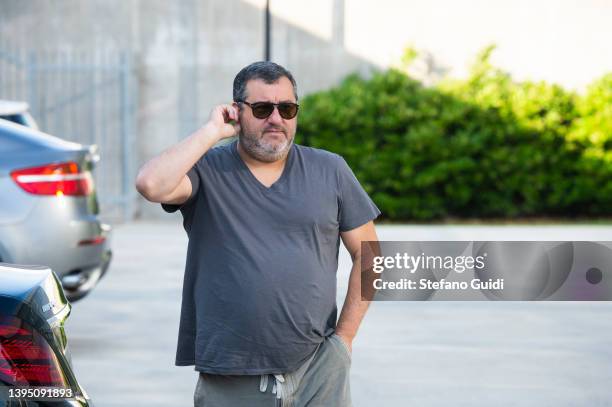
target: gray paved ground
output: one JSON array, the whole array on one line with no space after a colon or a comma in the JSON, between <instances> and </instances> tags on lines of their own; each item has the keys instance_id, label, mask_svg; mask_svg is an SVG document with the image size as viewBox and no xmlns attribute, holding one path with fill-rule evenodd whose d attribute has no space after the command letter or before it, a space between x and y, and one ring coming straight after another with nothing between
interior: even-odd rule
<instances>
[{"instance_id":1,"label":"gray paved ground","mask_svg":"<svg viewBox=\"0 0 612 407\"><path fill-rule=\"evenodd\" d=\"M612 303L379 302L372 305L353 346L352 387L355 407L420 406L612 406ZM74 307L67 328L77 375L98 407L155 406L191 406L196 377L193 367L173 367L180 303L180 295L187 240L178 218L174 223L132 223L116 227L113 244L115 256L110 272L94 293ZM378 226L380 240L612 240L612 226ZM347 253L342 251L339 275L339 302L341 306L350 264Z\"/></svg>"}]
</instances>

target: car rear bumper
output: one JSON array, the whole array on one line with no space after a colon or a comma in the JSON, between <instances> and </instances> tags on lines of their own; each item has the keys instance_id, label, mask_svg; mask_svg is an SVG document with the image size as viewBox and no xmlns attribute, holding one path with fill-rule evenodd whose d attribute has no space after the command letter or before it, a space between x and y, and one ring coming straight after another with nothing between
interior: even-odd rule
<instances>
[{"instance_id":1,"label":"car rear bumper","mask_svg":"<svg viewBox=\"0 0 612 407\"><path fill-rule=\"evenodd\" d=\"M77 268L69 271L60 277L67 298L71 301L75 301L82 298L90 292L106 274L112 259L112 251L110 248L110 237L112 229L109 224L101 224L101 235L104 240L98 248L102 250L98 256L97 261L94 265Z\"/></svg>"},{"instance_id":2,"label":"car rear bumper","mask_svg":"<svg viewBox=\"0 0 612 407\"><path fill-rule=\"evenodd\" d=\"M0 223L0 256L4 262L27 265L43 265L52 269L65 285L69 299L74 300L82 297L93 288L108 269L112 257L111 246L112 227L102 223L97 215L91 211L85 198L75 197L54 197L23 198L21 206L28 207L27 215L13 220L5 219L4 223Z\"/></svg>"},{"instance_id":3,"label":"car rear bumper","mask_svg":"<svg viewBox=\"0 0 612 407\"><path fill-rule=\"evenodd\" d=\"M89 268L75 270L63 276L61 279L65 294L70 301L75 301L82 298L86 295L97 285L99 281L105 274L112 258L112 250L108 250L102 254L102 263L96 266Z\"/></svg>"}]
</instances>

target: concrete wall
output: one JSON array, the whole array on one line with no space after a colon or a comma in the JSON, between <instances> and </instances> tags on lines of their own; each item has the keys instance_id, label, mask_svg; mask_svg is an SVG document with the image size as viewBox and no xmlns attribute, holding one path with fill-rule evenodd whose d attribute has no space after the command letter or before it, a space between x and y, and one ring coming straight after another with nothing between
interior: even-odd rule
<instances>
[{"instance_id":1,"label":"concrete wall","mask_svg":"<svg viewBox=\"0 0 612 407\"><path fill-rule=\"evenodd\" d=\"M334 85L349 72L358 71L366 75L372 70L398 63L404 47L410 44L429 53L431 69L459 76L464 75L469 62L481 48L491 43L499 44L493 60L520 79L551 80L579 89L603 72L612 71L612 55L608 41L612 36L612 3L604 0L540 0L536 2L523 0L434 0L426 2L411 0L272 0L272 59L294 71L301 95ZM146 160L189 134L203 123L213 105L231 100L232 79L241 67L263 57L265 0L0 0L0 39L17 42L25 48L64 49L126 48L131 50L138 81L138 130L133 167L137 168ZM138 214L144 216L164 216L159 208L140 201Z\"/></svg>"}]
</instances>

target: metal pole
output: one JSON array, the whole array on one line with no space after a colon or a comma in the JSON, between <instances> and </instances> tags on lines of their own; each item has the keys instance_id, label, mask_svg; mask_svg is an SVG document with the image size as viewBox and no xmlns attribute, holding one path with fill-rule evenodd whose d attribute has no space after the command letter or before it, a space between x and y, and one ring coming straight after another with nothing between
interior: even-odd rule
<instances>
[{"instance_id":1,"label":"metal pole","mask_svg":"<svg viewBox=\"0 0 612 407\"><path fill-rule=\"evenodd\" d=\"M265 47L264 52L266 61L270 61L271 55L271 23L270 4L270 0L266 0L265 13Z\"/></svg>"}]
</instances>

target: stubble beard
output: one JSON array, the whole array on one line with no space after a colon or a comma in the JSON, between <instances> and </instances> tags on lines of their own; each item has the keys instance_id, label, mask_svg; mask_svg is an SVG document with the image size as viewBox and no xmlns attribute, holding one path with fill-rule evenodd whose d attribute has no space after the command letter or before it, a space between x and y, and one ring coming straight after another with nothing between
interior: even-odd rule
<instances>
[{"instance_id":1,"label":"stubble beard","mask_svg":"<svg viewBox=\"0 0 612 407\"><path fill-rule=\"evenodd\" d=\"M284 141L280 143L271 143L266 141L264 137L264 132L259 138L258 136L241 131L239 135L239 143L244 151L253 158L259 161L269 163L284 159L287 155L293 143L294 137L290 137L285 130L282 130L285 135Z\"/></svg>"}]
</instances>

